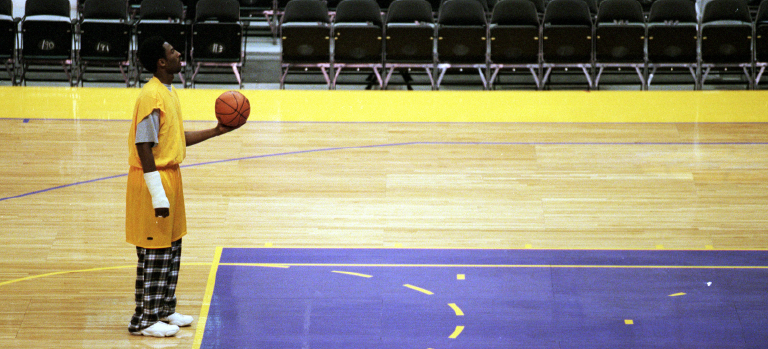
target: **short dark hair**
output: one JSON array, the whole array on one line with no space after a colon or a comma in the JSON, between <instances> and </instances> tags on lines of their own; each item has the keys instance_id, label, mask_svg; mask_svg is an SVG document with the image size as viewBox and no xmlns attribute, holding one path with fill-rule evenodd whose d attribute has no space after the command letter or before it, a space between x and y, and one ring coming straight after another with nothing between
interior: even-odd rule
<instances>
[{"instance_id":1,"label":"short dark hair","mask_svg":"<svg viewBox=\"0 0 768 349\"><path fill-rule=\"evenodd\" d=\"M166 41L161 36L154 36L144 40L139 48L138 54L141 65L148 71L154 74L157 69L157 60L166 58L166 50L164 46Z\"/></svg>"}]
</instances>

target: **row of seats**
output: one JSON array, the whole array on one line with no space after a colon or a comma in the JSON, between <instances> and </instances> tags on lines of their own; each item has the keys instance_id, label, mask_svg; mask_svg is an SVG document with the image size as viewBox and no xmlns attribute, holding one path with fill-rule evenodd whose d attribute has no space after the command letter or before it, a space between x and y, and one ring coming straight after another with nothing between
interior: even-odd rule
<instances>
[{"instance_id":1,"label":"row of seats","mask_svg":"<svg viewBox=\"0 0 768 349\"><path fill-rule=\"evenodd\" d=\"M428 0L395 0L383 16L376 0L345 0L339 3L332 18L325 2L317 0L292 0L287 3L280 25L282 44L282 85L290 70L296 68L319 68L323 73L327 84L333 88L340 73L348 67L372 69L380 86L385 89L394 70L422 68L436 90L447 72L452 69L476 69L484 88L492 88L498 74L505 69L528 69L538 88L544 88L553 70L573 68L582 70L589 88L596 88L604 70L629 67L635 70L643 89L647 88L658 68L680 67L689 71L695 88L701 88L712 70L739 70L750 87L757 85L768 61L768 0L762 2L754 22L746 0L711 0L705 4L701 18L697 14L694 1L686 0L654 0L646 19L640 2L633 0L603 0L593 17L586 0L550 0L541 15L533 0L502 0L494 5L489 19L481 2L477 0L445 0L440 6L436 20Z\"/></svg>"},{"instance_id":2,"label":"row of seats","mask_svg":"<svg viewBox=\"0 0 768 349\"><path fill-rule=\"evenodd\" d=\"M138 19L132 20L126 0L87 0L83 2L76 18L70 18L70 0L26 0L24 18L11 18L12 0L0 0L0 57L13 84L27 84L29 73L54 66L63 68L65 79L73 85L82 85L89 72L113 68L120 71L126 86L136 85L140 80L141 70L137 61L136 50L139 43L149 36L161 35L179 51L183 52L184 72L180 74L185 85L194 84L197 74L203 69L231 69L239 85L242 86L241 71L244 60L244 49L243 26L239 19L240 10L238 0L200 0L196 5L196 13L193 20L185 22L183 3L179 0L145 0L141 2Z\"/></svg>"}]
</instances>

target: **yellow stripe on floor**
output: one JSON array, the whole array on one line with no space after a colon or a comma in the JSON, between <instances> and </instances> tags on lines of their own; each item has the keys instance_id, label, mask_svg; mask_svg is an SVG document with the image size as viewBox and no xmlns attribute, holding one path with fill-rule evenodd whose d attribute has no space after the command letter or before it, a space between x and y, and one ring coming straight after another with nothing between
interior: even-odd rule
<instances>
[{"instance_id":1,"label":"yellow stripe on floor","mask_svg":"<svg viewBox=\"0 0 768 349\"><path fill-rule=\"evenodd\" d=\"M763 122L768 121L768 91L490 91L364 91L242 90L251 103L251 120L263 121L402 122ZM130 119L139 88L116 88L12 87L0 87L0 98L5 103L0 118L37 119L69 119L126 120ZM214 101L225 90L205 89L178 89L185 120L214 120Z\"/></svg>"}]
</instances>

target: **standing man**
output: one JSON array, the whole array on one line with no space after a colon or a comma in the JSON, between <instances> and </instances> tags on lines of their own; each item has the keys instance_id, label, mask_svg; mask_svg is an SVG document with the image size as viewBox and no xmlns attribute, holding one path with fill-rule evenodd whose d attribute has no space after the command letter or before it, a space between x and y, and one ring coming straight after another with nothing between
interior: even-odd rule
<instances>
[{"instance_id":1,"label":"standing man","mask_svg":"<svg viewBox=\"0 0 768 349\"><path fill-rule=\"evenodd\" d=\"M159 36L146 39L141 45L138 54L141 65L153 74L153 78L143 87L136 102L129 137L129 169L126 204L126 241L136 246L138 258L135 298L136 306L129 328L130 334L160 337L173 336L179 331L179 327L190 326L194 317L177 313L175 292L180 264L182 238L186 233L186 218L181 176L179 164L184 160L186 147L234 130L219 123L215 128L199 131L184 131L179 99L172 85L175 75L181 71L180 53Z\"/></svg>"}]
</instances>

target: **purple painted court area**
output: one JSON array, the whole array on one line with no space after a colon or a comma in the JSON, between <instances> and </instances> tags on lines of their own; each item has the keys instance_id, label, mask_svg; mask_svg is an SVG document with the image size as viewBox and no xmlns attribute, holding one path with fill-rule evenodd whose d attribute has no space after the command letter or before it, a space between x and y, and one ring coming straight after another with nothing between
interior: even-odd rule
<instances>
[{"instance_id":1,"label":"purple painted court area","mask_svg":"<svg viewBox=\"0 0 768 349\"><path fill-rule=\"evenodd\" d=\"M463 250L441 249L330 249L226 248L222 254L201 348L342 349L346 348L417 349L437 348L768 348L768 268L768 251L602 251L580 250ZM277 264L282 268L256 264Z\"/></svg>"}]
</instances>

